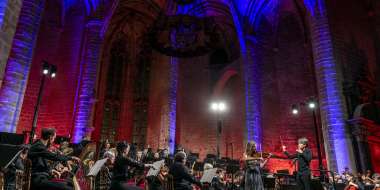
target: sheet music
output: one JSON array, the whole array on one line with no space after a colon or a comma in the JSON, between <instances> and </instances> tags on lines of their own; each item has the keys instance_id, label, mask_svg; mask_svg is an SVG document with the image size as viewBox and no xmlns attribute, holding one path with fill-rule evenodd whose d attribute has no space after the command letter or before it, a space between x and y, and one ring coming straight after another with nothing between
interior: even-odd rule
<instances>
[{"instance_id":1,"label":"sheet music","mask_svg":"<svg viewBox=\"0 0 380 190\"><path fill-rule=\"evenodd\" d=\"M162 166L163 165L165 164L165 160L159 160L161 161L157 161L153 163L153 165L154 169L159 170Z\"/></svg>"},{"instance_id":2,"label":"sheet music","mask_svg":"<svg viewBox=\"0 0 380 190\"><path fill-rule=\"evenodd\" d=\"M161 168L165 163L165 160L160 160L162 161L158 161L153 163L153 167L151 168L150 169L147 174L147 176L157 176Z\"/></svg>"},{"instance_id":3,"label":"sheet music","mask_svg":"<svg viewBox=\"0 0 380 190\"><path fill-rule=\"evenodd\" d=\"M213 178L216 176L217 168L212 168L214 169L211 169L204 171L204 173L200 181L202 183L211 183Z\"/></svg>"},{"instance_id":4,"label":"sheet music","mask_svg":"<svg viewBox=\"0 0 380 190\"><path fill-rule=\"evenodd\" d=\"M97 176L97 175L101 169L108 159L109 158L104 158L106 159L98 160L90 170L90 172L86 175L89 176L93 176L93 177Z\"/></svg>"}]
</instances>

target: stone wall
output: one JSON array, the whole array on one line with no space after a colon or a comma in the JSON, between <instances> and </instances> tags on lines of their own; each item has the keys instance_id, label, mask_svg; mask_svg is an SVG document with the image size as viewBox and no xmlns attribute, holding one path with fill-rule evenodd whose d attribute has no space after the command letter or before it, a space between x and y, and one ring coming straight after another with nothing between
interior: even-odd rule
<instances>
[{"instance_id":1,"label":"stone wall","mask_svg":"<svg viewBox=\"0 0 380 190\"><path fill-rule=\"evenodd\" d=\"M44 127L55 127L59 135L68 136L72 130L74 122L74 117L73 110L76 105L75 100L77 96L77 90L79 78L79 72L83 64L79 62L82 55L83 32L85 27L84 15L81 9L72 9L66 13L65 19L60 18L60 12L55 9L57 5L53 4L48 4L46 8L47 11L43 20L36 47L28 83L17 132L29 131L32 124L34 106L35 106L41 78L41 61L45 60L57 66L57 78L47 78L43 94L37 126L37 131ZM60 22L62 20L67 22Z\"/></svg>"},{"instance_id":2,"label":"stone wall","mask_svg":"<svg viewBox=\"0 0 380 190\"><path fill-rule=\"evenodd\" d=\"M3 77L5 69L13 39L16 29L20 12L22 4L22 0L5 0L0 2L0 89L3 79Z\"/></svg>"}]
</instances>

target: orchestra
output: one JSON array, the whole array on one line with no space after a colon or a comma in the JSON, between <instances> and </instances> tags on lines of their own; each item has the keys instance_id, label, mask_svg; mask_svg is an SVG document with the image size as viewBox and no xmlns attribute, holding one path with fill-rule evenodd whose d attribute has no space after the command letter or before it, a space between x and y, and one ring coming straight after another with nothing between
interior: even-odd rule
<instances>
[{"instance_id":1,"label":"orchestra","mask_svg":"<svg viewBox=\"0 0 380 190\"><path fill-rule=\"evenodd\" d=\"M170 154L168 148L161 149L156 151L149 147L144 150L139 150L136 145L125 142L120 142L115 145L107 140L98 150L92 142L86 142L86 146L80 145L81 151L75 150L76 146L65 142L60 142L58 147L54 146L56 134L54 128L46 128L41 131L41 139L37 140L30 146L25 146L21 154L13 162L5 176L4 189L22 189L17 182L16 171L22 170L26 172L25 160L31 160L31 179L30 189L94 190L211 190L262 190L270 188L275 189L281 189L280 175L264 173L266 165L271 158L272 154L257 150L256 142L251 141L247 143L245 151L240 160L234 160L226 158L220 159L216 157L209 156L202 162L198 155L181 148L176 149L174 156ZM300 138L294 154L289 153L284 145L282 149L285 156L294 160L297 165L297 171L294 176L296 185L299 189L311 189L312 173L310 167L310 162L313 157L306 138ZM362 174L353 174L347 169L344 173L331 175L328 184L345 184L345 190L362 190L367 189L380 190L380 175L369 170ZM272 187L267 187L264 180L268 178L276 178L276 184ZM97 167L98 171L92 178L87 175ZM101 166L96 163L101 160L106 160ZM79 152L79 157L74 156L74 152Z\"/></svg>"}]
</instances>

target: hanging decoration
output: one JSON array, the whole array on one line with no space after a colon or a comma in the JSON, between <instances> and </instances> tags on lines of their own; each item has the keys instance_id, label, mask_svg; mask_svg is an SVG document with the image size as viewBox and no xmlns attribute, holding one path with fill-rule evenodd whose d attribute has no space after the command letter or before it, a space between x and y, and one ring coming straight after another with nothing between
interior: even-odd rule
<instances>
[{"instance_id":1,"label":"hanging decoration","mask_svg":"<svg viewBox=\"0 0 380 190\"><path fill-rule=\"evenodd\" d=\"M221 42L219 30L212 17L207 17L201 18L189 15L176 15L172 16L166 16L159 20L156 25L152 31L151 36L151 42L153 47L158 51L166 55L176 57L190 57L203 55L208 53L212 50L216 48Z\"/></svg>"}]
</instances>

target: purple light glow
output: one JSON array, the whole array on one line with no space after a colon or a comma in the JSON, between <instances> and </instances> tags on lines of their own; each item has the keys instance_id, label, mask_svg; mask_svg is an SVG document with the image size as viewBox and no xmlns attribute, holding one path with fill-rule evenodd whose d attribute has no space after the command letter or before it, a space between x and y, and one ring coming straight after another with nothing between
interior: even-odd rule
<instances>
[{"instance_id":1,"label":"purple light glow","mask_svg":"<svg viewBox=\"0 0 380 190\"><path fill-rule=\"evenodd\" d=\"M176 125L176 121L177 103L177 96L178 76L178 58L171 57L170 68L170 76L169 80L170 84L169 89L169 136L169 150L171 154L173 154L175 150L174 151L175 147Z\"/></svg>"},{"instance_id":2,"label":"purple light glow","mask_svg":"<svg viewBox=\"0 0 380 190\"><path fill-rule=\"evenodd\" d=\"M260 87L258 83L260 79L258 75L258 71L257 64L255 64L249 59L250 55L248 55L247 48L245 42L244 36L237 12L232 1L229 1L229 6L232 14L240 45L241 52L243 60L244 73L245 89L246 114L245 115L246 119L247 141L254 141L258 144L257 149L261 152L262 144L262 138L261 119L260 98L261 96L260 91ZM245 3L241 3L240 6Z\"/></svg>"},{"instance_id":3,"label":"purple light glow","mask_svg":"<svg viewBox=\"0 0 380 190\"><path fill-rule=\"evenodd\" d=\"M32 0L24 0L20 14L17 29L13 40L10 54L5 71L3 84L0 93L0 131L7 132L16 132L16 128L18 122L27 82L33 56L33 52L36 42L45 1L41 0L40 1Z\"/></svg>"},{"instance_id":4,"label":"purple light glow","mask_svg":"<svg viewBox=\"0 0 380 190\"><path fill-rule=\"evenodd\" d=\"M6 0L0 0L0 28L2 28L3 24L3 22L6 10L7 4L8 1Z\"/></svg>"},{"instance_id":5,"label":"purple light glow","mask_svg":"<svg viewBox=\"0 0 380 190\"><path fill-rule=\"evenodd\" d=\"M72 7L78 4L83 2L85 6L87 15L89 15L92 11L96 11L96 10L100 5L102 2L103 4L102 0L85 0L81 1L75 0L64 0L64 7L65 11L66 11Z\"/></svg>"},{"instance_id":6,"label":"purple light glow","mask_svg":"<svg viewBox=\"0 0 380 190\"><path fill-rule=\"evenodd\" d=\"M245 16L248 17L249 23L251 25L255 27L255 28L259 27L261 20L262 16L268 16L276 13L276 10L279 4L279 0L234 0L234 4L235 4L241 16Z\"/></svg>"},{"instance_id":7,"label":"purple light glow","mask_svg":"<svg viewBox=\"0 0 380 190\"><path fill-rule=\"evenodd\" d=\"M312 15L311 20L312 43L313 47L315 65L316 75L318 80L320 107L322 118L322 123L324 127L324 135L326 144L327 148L327 153L329 158L330 170L336 170L340 173L343 172L345 167L352 167L350 158L349 143L345 127L345 116L342 92L341 82L338 75L337 67L333 53L333 46L327 17L323 0L305 0L305 4Z\"/></svg>"},{"instance_id":8,"label":"purple light glow","mask_svg":"<svg viewBox=\"0 0 380 190\"><path fill-rule=\"evenodd\" d=\"M102 41L100 37L100 32L103 24L104 23L98 20L93 20L88 22L87 27L86 34L87 40L85 46L85 54L82 61L81 60L80 73L78 83L78 87L79 87L76 99L77 99L75 107L76 111L74 126L73 142L76 143L80 142L85 134L86 128L91 127L91 115L92 111L93 103L95 99L95 86L96 82L97 66L99 59L100 49Z\"/></svg>"}]
</instances>

